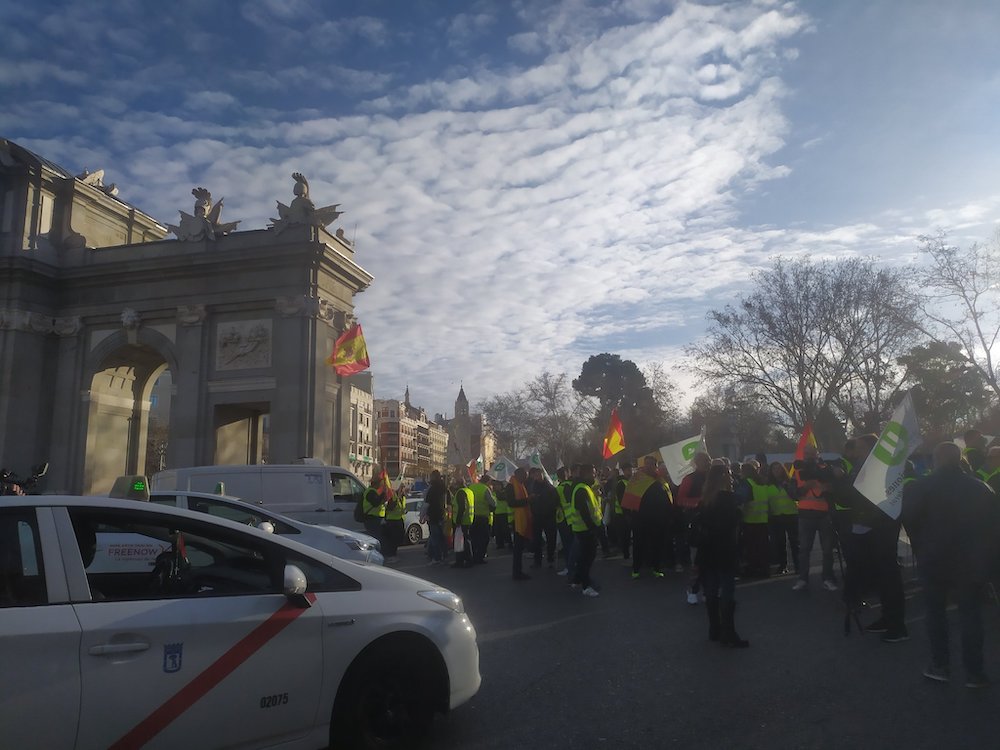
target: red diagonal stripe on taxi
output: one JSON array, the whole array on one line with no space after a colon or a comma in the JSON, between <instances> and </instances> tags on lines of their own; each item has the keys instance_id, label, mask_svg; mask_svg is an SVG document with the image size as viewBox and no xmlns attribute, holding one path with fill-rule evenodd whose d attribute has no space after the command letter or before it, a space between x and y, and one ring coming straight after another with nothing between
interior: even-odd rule
<instances>
[{"instance_id":1,"label":"red diagonal stripe on taxi","mask_svg":"<svg viewBox=\"0 0 1000 750\"><path fill-rule=\"evenodd\" d=\"M307 609L287 602L266 620L259 625L125 735L111 746L111 750L123 750L142 747L224 679ZM312 604L317 597L309 592L306 596Z\"/></svg>"}]
</instances>

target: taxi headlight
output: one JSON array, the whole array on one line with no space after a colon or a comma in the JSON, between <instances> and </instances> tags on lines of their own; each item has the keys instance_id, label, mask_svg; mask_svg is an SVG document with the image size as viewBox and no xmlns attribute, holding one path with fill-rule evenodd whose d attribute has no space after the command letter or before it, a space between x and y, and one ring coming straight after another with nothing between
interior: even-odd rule
<instances>
[{"instance_id":1,"label":"taxi headlight","mask_svg":"<svg viewBox=\"0 0 1000 750\"><path fill-rule=\"evenodd\" d=\"M418 591L418 595L428 600L445 607L453 611L458 614L464 614L464 604L461 598L455 594L449 591L440 590Z\"/></svg>"}]
</instances>

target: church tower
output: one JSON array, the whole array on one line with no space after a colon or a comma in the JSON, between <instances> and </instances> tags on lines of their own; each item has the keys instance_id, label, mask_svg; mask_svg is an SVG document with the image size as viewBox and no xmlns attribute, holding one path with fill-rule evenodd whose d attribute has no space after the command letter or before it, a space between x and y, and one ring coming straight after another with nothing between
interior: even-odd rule
<instances>
[{"instance_id":1,"label":"church tower","mask_svg":"<svg viewBox=\"0 0 1000 750\"><path fill-rule=\"evenodd\" d=\"M455 418L469 418L469 403L464 391L464 387L460 385L460 390L455 403Z\"/></svg>"}]
</instances>

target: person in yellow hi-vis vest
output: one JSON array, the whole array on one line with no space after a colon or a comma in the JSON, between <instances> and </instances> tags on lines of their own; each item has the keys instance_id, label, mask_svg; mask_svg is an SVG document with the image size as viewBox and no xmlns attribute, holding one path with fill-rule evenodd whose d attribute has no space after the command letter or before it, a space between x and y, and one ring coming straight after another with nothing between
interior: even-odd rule
<instances>
[{"instance_id":1,"label":"person in yellow hi-vis vest","mask_svg":"<svg viewBox=\"0 0 1000 750\"><path fill-rule=\"evenodd\" d=\"M383 525L386 511L385 505L387 498L387 494L384 483L384 479L379 472L372 476L369 487L365 490L362 501L362 508L365 532L382 542L384 541Z\"/></svg>"},{"instance_id":2,"label":"person in yellow hi-vis vest","mask_svg":"<svg viewBox=\"0 0 1000 750\"><path fill-rule=\"evenodd\" d=\"M770 577L769 515L769 489L760 476L760 465L755 461L749 461L741 464L741 476L749 493L745 498L743 509L742 542L745 571L748 577L763 578Z\"/></svg>"},{"instance_id":3,"label":"person in yellow hi-vis vest","mask_svg":"<svg viewBox=\"0 0 1000 750\"><path fill-rule=\"evenodd\" d=\"M383 551L385 555L385 563L392 564L398 562L397 551L403 540L405 532L404 527L404 519L406 510L405 490L402 486L397 490L392 492L385 504L385 515Z\"/></svg>"},{"instance_id":4,"label":"person in yellow hi-vis vest","mask_svg":"<svg viewBox=\"0 0 1000 750\"><path fill-rule=\"evenodd\" d=\"M487 550L493 513L496 506L496 501L489 486L491 479L488 475L484 475L480 480L469 485L468 489L473 495L473 519L470 530L472 550L472 561L476 564L485 564L487 556Z\"/></svg>"},{"instance_id":5,"label":"person in yellow hi-vis vest","mask_svg":"<svg viewBox=\"0 0 1000 750\"><path fill-rule=\"evenodd\" d=\"M473 566L471 540L470 542L471 529L474 519L474 496L469 487L458 486L455 490L452 498L454 533L455 560L451 567L458 568L467 568ZM461 544L458 538L461 533Z\"/></svg>"},{"instance_id":6,"label":"person in yellow hi-vis vest","mask_svg":"<svg viewBox=\"0 0 1000 750\"><path fill-rule=\"evenodd\" d=\"M593 464L581 464L578 468L578 475L572 491L573 506L577 513L572 526L575 536L575 544L580 545L576 563L574 586L582 589L583 596L592 597L600 596L589 573L595 559L599 533L603 517L601 504L594 491L595 471Z\"/></svg>"},{"instance_id":7,"label":"person in yellow hi-vis vest","mask_svg":"<svg viewBox=\"0 0 1000 750\"><path fill-rule=\"evenodd\" d=\"M777 565L777 575L784 575L788 573L789 549L795 572L799 571L798 507L788 487L792 483L782 462L774 461L769 466L767 481L769 494L768 507L772 553L771 562Z\"/></svg>"}]
</instances>

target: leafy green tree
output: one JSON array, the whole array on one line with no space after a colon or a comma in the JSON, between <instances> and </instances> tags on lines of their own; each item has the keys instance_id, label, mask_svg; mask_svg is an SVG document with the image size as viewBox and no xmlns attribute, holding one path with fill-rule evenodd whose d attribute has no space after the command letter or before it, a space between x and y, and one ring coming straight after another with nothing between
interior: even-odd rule
<instances>
[{"instance_id":1,"label":"leafy green tree","mask_svg":"<svg viewBox=\"0 0 1000 750\"><path fill-rule=\"evenodd\" d=\"M905 384L914 388L913 394L915 409L925 429L937 439L950 438L979 422L989 409L992 395L980 369L973 365L964 354L962 345L956 342L932 341L913 348L898 360L900 366L906 370Z\"/></svg>"},{"instance_id":2,"label":"leafy green tree","mask_svg":"<svg viewBox=\"0 0 1000 750\"><path fill-rule=\"evenodd\" d=\"M667 416L657 401L642 372L632 360L623 360L618 354L602 353L591 357L583 363L580 376L572 381L572 387L582 395L596 400L597 406L591 421L592 429L597 437L595 450L599 450L600 442L608 425L612 409L617 407L625 432L626 454L635 457L659 448L667 438L668 432Z\"/></svg>"}]
</instances>

